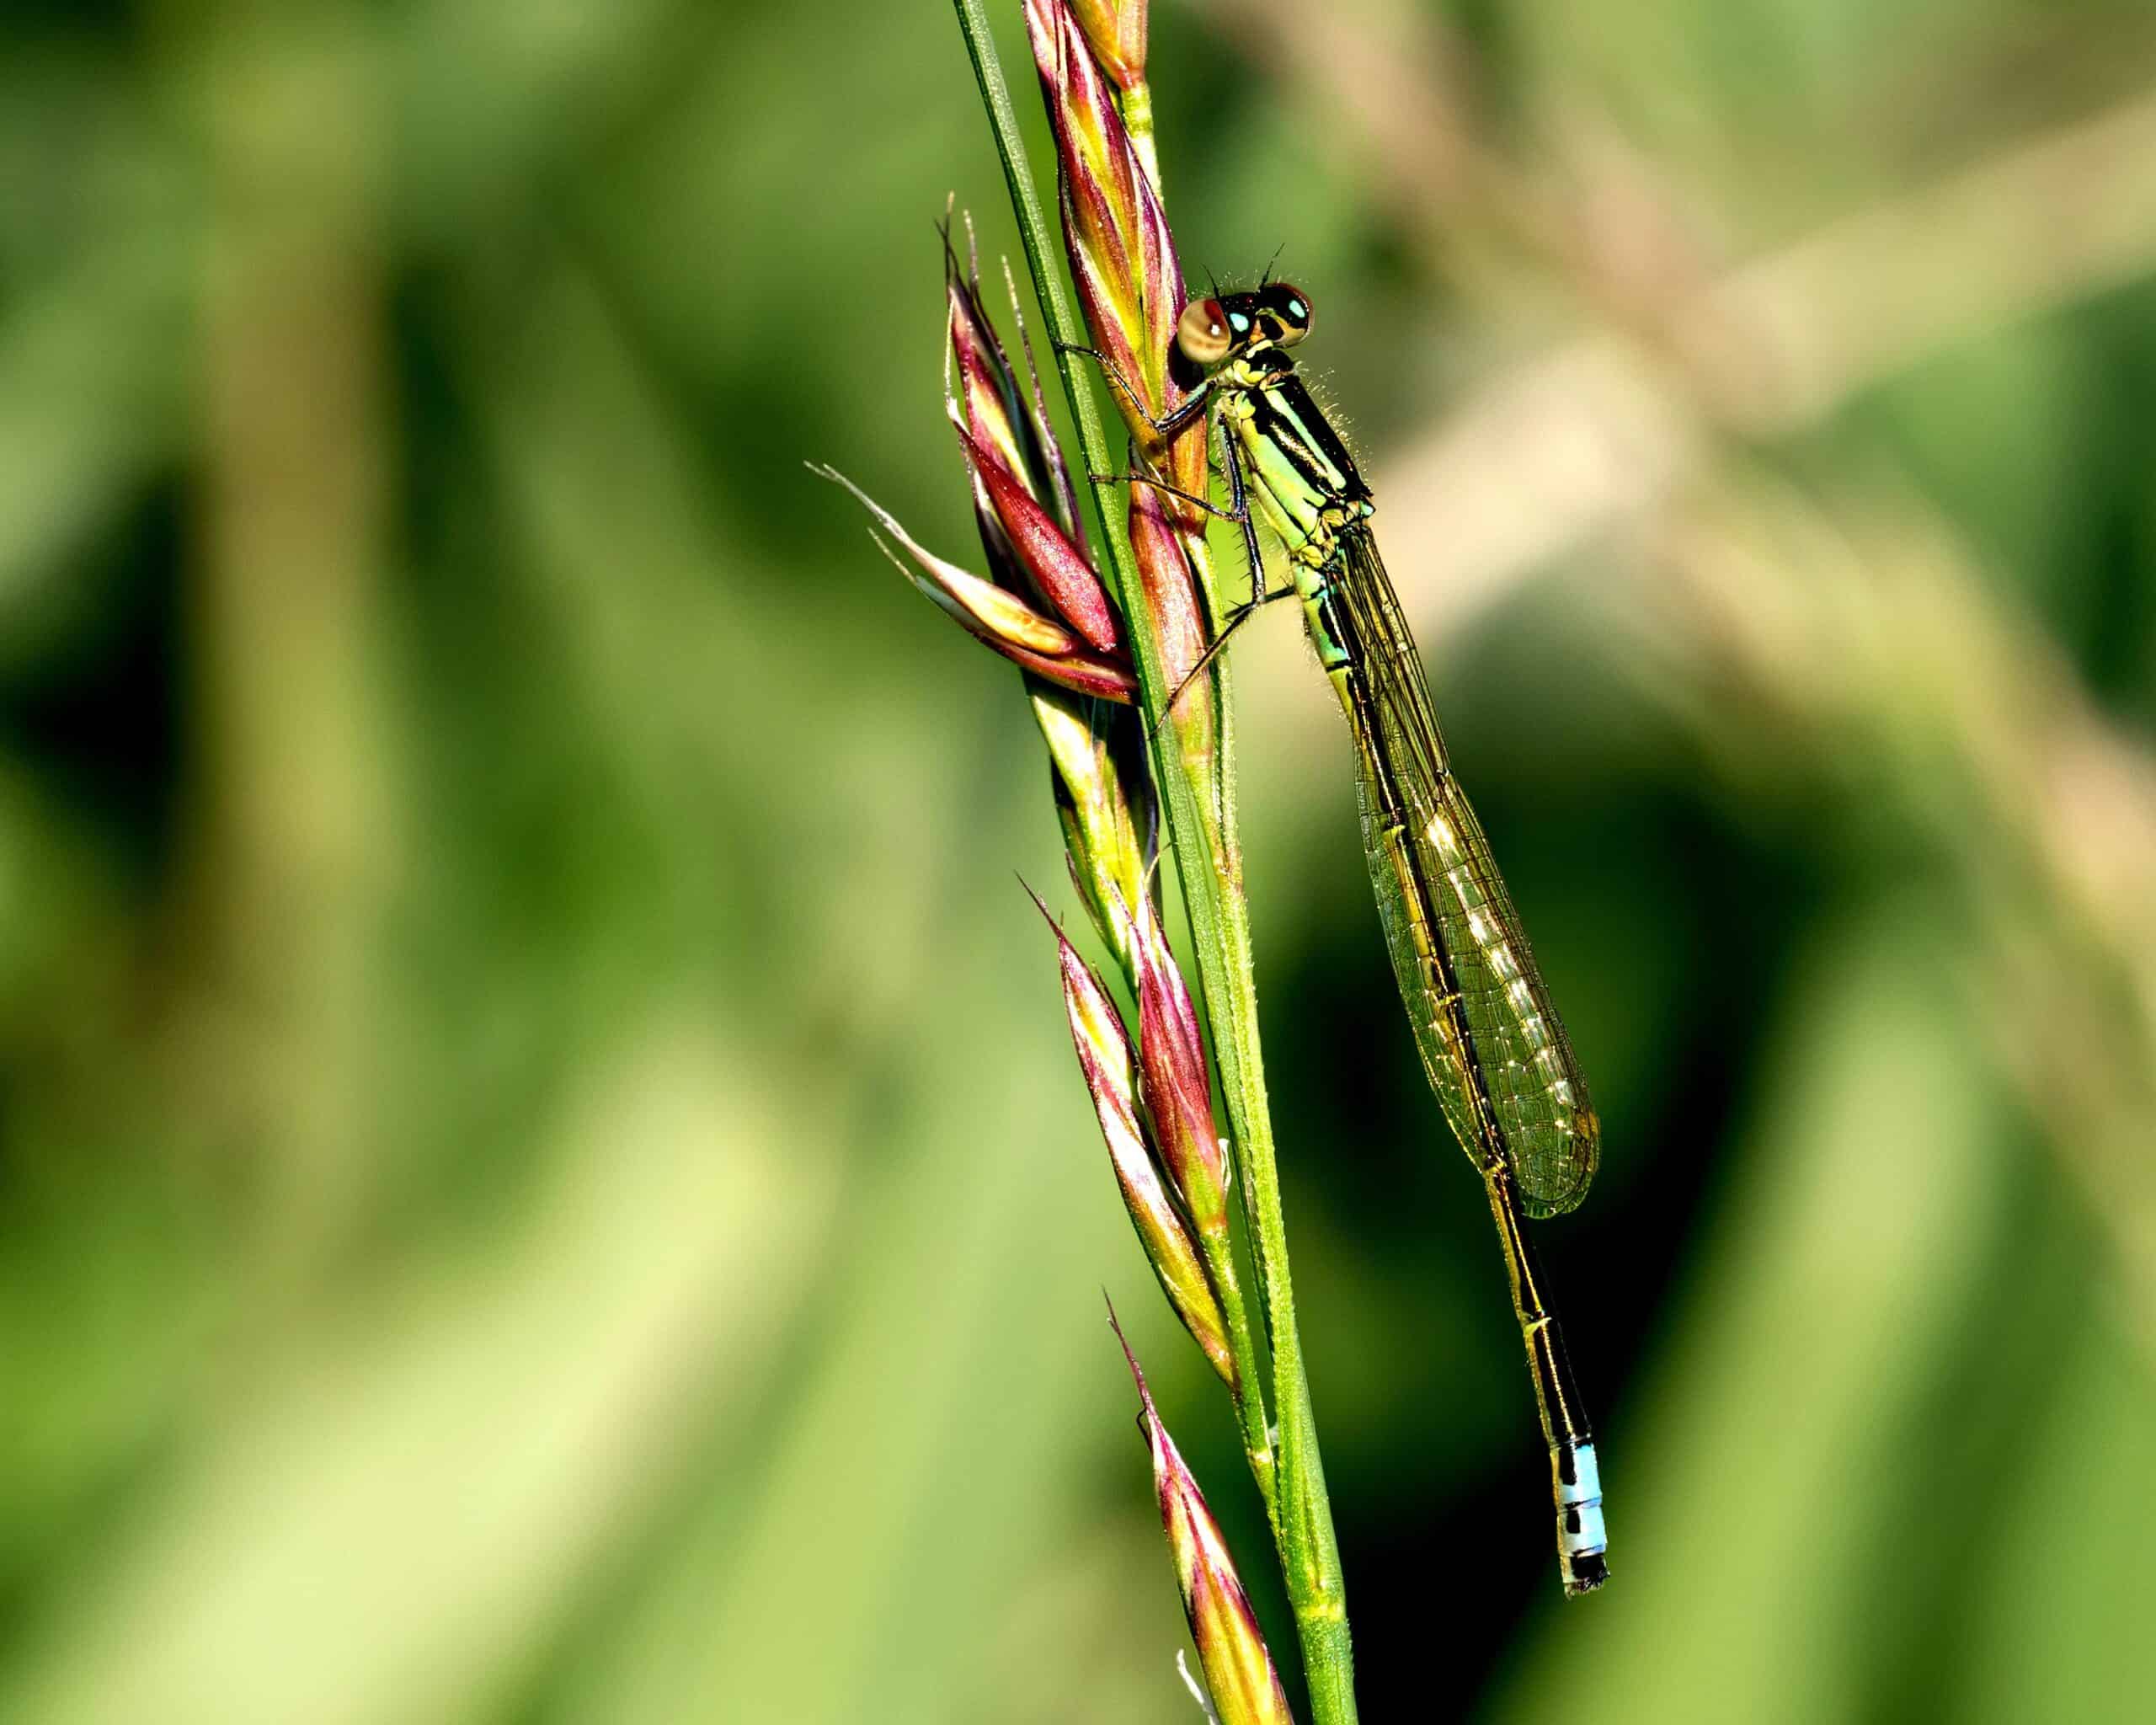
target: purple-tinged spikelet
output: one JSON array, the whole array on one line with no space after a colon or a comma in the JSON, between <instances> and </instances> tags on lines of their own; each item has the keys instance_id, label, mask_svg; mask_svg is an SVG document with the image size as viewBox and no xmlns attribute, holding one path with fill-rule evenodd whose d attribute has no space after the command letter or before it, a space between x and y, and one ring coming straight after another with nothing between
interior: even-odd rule
<instances>
[{"instance_id":1,"label":"purple-tinged spikelet","mask_svg":"<svg viewBox=\"0 0 2156 1725\"><path fill-rule=\"evenodd\" d=\"M1187 399L1188 391L1173 361L1177 322L1187 301L1176 248L1149 166L1119 111L1113 90L1067 0L1026 0L1026 24L1056 142L1065 242L1083 315L1112 380L1110 392L1149 468L1176 492L1203 498L1209 484L1204 429L1189 426L1169 443L1154 428ZM1162 670L1170 688L1179 688L1200 660L1211 631L1192 558L1202 555L1204 512L1152 486L1133 484L1128 527L1146 607L1159 626ZM1202 782L1212 782L1217 763L1218 720L1211 701L1195 695L1180 701L1168 717L1182 756Z\"/></svg>"},{"instance_id":2,"label":"purple-tinged spikelet","mask_svg":"<svg viewBox=\"0 0 2156 1725\"><path fill-rule=\"evenodd\" d=\"M1091 561L1066 469L1039 403L1037 378L1028 396L987 318L970 272L962 272L947 237L945 244L949 352L945 400L973 485L977 526L993 579L985 580L921 547L892 515L839 473L813 463L811 469L847 487L905 553L911 568L879 537L878 542L917 586L979 638L1038 676L1077 695L1128 704L1136 686L1114 604Z\"/></svg>"},{"instance_id":3,"label":"purple-tinged spikelet","mask_svg":"<svg viewBox=\"0 0 2156 1725\"><path fill-rule=\"evenodd\" d=\"M1224 1242L1229 1224L1226 1158L1214 1122L1205 1046L1192 1000L1161 922L1149 899L1122 908L1136 964L1135 980L1139 1011L1139 1063L1141 1090L1164 1162L1199 1234Z\"/></svg>"},{"instance_id":4,"label":"purple-tinged spikelet","mask_svg":"<svg viewBox=\"0 0 2156 1725\"><path fill-rule=\"evenodd\" d=\"M1237 1382L1219 1305L1187 1220L1163 1179L1157 1154L1138 1105L1135 1055L1120 1014L1096 974L1056 928L1064 993L1073 1041L1123 1196L1141 1245L1173 1308L1224 1381L1234 1389Z\"/></svg>"},{"instance_id":5,"label":"purple-tinged spikelet","mask_svg":"<svg viewBox=\"0 0 2156 1725\"><path fill-rule=\"evenodd\" d=\"M1140 1427L1149 1443L1160 1509L1193 1642L1197 1648L1207 1690L1222 1725L1294 1725L1291 1712L1250 1603L1239 1579L1220 1529L1158 1414L1142 1372L1111 1310L1109 1316L1141 1397Z\"/></svg>"},{"instance_id":6,"label":"purple-tinged spikelet","mask_svg":"<svg viewBox=\"0 0 2156 1725\"><path fill-rule=\"evenodd\" d=\"M925 549L890 515L837 470L812 463L810 470L847 489L905 552L911 566L880 535L871 535L913 584L977 638L1023 668L1076 693L1126 704L1133 700L1136 685L1128 661L1094 652L1065 622L1043 611L1011 590L979 578Z\"/></svg>"},{"instance_id":7,"label":"purple-tinged spikelet","mask_svg":"<svg viewBox=\"0 0 2156 1725\"><path fill-rule=\"evenodd\" d=\"M1145 82L1148 32L1148 0L1070 0L1072 10L1098 63L1123 91L1129 91Z\"/></svg>"}]
</instances>

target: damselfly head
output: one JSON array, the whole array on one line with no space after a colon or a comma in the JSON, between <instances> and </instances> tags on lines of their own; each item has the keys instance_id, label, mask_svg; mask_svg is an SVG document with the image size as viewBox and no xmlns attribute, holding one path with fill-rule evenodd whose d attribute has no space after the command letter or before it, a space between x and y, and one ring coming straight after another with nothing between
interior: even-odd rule
<instances>
[{"instance_id":1,"label":"damselfly head","mask_svg":"<svg viewBox=\"0 0 2156 1725\"><path fill-rule=\"evenodd\" d=\"M1307 334L1313 314L1309 299L1300 290L1287 283L1270 283L1251 291L1230 293L1188 303L1178 322L1177 339L1179 351L1193 364L1209 368L1234 355L1267 348L1292 346Z\"/></svg>"},{"instance_id":2,"label":"damselfly head","mask_svg":"<svg viewBox=\"0 0 2156 1725\"><path fill-rule=\"evenodd\" d=\"M1282 346L1293 346L1308 333L1312 319L1312 309L1308 296L1291 284L1278 282L1267 286L1251 296L1253 302L1252 313L1272 342Z\"/></svg>"}]
</instances>

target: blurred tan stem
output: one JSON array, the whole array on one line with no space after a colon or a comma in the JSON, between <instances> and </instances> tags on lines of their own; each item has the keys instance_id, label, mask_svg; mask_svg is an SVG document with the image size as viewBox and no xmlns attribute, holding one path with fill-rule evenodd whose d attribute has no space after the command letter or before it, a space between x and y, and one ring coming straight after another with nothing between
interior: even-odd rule
<instances>
[{"instance_id":1,"label":"blurred tan stem","mask_svg":"<svg viewBox=\"0 0 2156 1725\"><path fill-rule=\"evenodd\" d=\"M182 937L200 946L203 997L183 1002L176 1026L184 1081L197 1085L241 1157L258 1165L269 1197L263 1231L287 1270L333 1242L363 1179L366 1006L385 824L373 674L374 585L384 536L378 265L371 224L377 141L367 46L354 29L318 19L302 24L241 25L210 48L203 114L211 146L216 216L207 259L202 396L208 427L192 593L194 760L204 811L189 840Z\"/></svg>"}]
</instances>

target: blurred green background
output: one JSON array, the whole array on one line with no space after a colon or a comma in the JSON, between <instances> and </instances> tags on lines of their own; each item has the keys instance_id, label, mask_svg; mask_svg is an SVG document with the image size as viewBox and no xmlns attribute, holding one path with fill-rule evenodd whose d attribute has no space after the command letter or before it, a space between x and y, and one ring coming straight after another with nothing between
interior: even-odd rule
<instances>
[{"instance_id":1,"label":"blurred green background","mask_svg":"<svg viewBox=\"0 0 2156 1725\"><path fill-rule=\"evenodd\" d=\"M939 213L954 190L994 254L1014 247L986 129L947 8L750 4L125 5L9 8L0 111L0 1717L28 1722L1193 1720L1171 1664L1182 1632L1100 1291L1113 1295L1257 1585L1265 1565L1225 1407L1149 1289L1074 1072L1041 929L1012 876L1062 887L1041 751L1009 668L958 638L872 550L853 506L801 466L832 460L953 557L974 542L940 398ZM1170 207L1192 275L1287 272L1320 308L1308 354L1353 430L1456 751L1598 1095L1608 1149L1587 1209L1540 1231L1603 1444L1615 1583L1584 1605L1558 1601L1542 1455L1486 1210L1423 1087L1392 991L1356 841L1344 732L1288 615L1236 647L1249 862L1297 1274L1370 1719L2109 1720L2146 1706L2156 1322L2156 15L2140 0L1161 2L1152 68ZM1037 153L1043 140L1011 3L997 13Z\"/></svg>"}]
</instances>

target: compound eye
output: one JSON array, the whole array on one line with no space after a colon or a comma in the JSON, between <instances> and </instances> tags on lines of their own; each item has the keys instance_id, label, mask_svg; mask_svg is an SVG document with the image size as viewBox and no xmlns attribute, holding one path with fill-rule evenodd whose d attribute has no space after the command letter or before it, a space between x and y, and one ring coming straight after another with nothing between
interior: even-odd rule
<instances>
[{"instance_id":1,"label":"compound eye","mask_svg":"<svg viewBox=\"0 0 2156 1725\"><path fill-rule=\"evenodd\" d=\"M1234 342L1227 312L1217 299L1190 302L1180 316L1177 328L1177 344L1181 352L1192 362L1201 366L1212 366L1225 357Z\"/></svg>"},{"instance_id":2,"label":"compound eye","mask_svg":"<svg viewBox=\"0 0 2156 1725\"><path fill-rule=\"evenodd\" d=\"M1278 339L1282 345L1293 345L1308 334L1312 317L1312 309L1308 297L1299 289L1283 284L1275 290L1275 303L1281 325Z\"/></svg>"}]
</instances>

